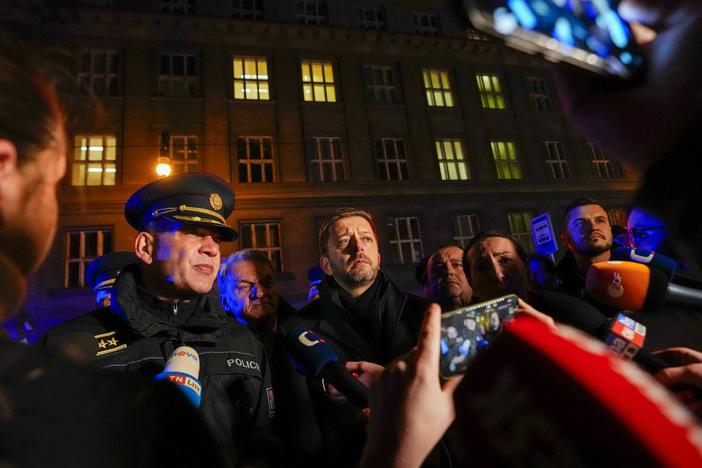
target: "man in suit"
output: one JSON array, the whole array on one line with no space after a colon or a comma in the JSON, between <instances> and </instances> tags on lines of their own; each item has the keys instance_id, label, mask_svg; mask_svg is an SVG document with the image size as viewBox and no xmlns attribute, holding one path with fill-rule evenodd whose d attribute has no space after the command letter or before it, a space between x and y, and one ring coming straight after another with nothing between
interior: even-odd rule
<instances>
[{"instance_id":1,"label":"man in suit","mask_svg":"<svg viewBox=\"0 0 702 468\"><path fill-rule=\"evenodd\" d=\"M385 365L409 350L416 341L426 304L424 300L403 293L380 268L381 260L373 217L365 211L352 208L340 208L321 225L319 233L320 266L326 275L320 286L320 297L306 306L282 325L286 330L299 325L314 331L329 343L342 363L348 361L365 361ZM358 463L365 438L365 434L360 411L339 397L322 381L308 377L307 384L323 447L322 460L331 466L352 466Z\"/></svg>"}]
</instances>

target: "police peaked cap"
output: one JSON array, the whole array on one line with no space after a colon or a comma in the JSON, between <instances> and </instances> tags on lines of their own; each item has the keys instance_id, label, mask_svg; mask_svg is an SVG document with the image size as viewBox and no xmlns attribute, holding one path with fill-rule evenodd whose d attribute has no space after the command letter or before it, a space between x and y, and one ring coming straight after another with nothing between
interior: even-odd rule
<instances>
[{"instance_id":1,"label":"police peaked cap","mask_svg":"<svg viewBox=\"0 0 702 468\"><path fill-rule=\"evenodd\" d=\"M219 229L222 234L222 240L231 241L238 239L238 233L226 223L226 219L232 212L235 200L233 190L227 182L218 177L204 173L182 173L157 180L142 187L129 197L125 207L125 216L130 225L139 231L143 231L150 222L159 218L165 218L176 222Z\"/></svg>"},{"instance_id":2,"label":"police peaked cap","mask_svg":"<svg viewBox=\"0 0 702 468\"><path fill-rule=\"evenodd\" d=\"M104 290L108 290L112 288L115 281L121 270L128 265L139 262L137 256L132 252L111 252L95 259L88 265L85 276L85 283L92 288L94 293Z\"/></svg>"}]
</instances>

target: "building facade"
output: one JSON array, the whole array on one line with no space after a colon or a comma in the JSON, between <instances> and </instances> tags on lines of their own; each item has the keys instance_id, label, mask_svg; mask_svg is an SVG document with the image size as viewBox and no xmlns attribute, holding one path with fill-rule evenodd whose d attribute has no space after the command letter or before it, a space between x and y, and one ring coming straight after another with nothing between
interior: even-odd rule
<instances>
[{"instance_id":1,"label":"building facade","mask_svg":"<svg viewBox=\"0 0 702 468\"><path fill-rule=\"evenodd\" d=\"M224 254L245 247L264 249L279 269L278 280L282 294L299 305L307 295L307 270L318 263L317 226L338 206L355 206L370 211L378 223L383 268L405 289L417 289L413 273L415 263L442 243L465 244L477 231L488 228L510 231L531 248L529 221L535 214L550 213L559 230L562 209L574 198L585 195L597 197L614 209L625 206L637 184L639 175L615 163L577 131L562 112L551 75L551 65L543 59L514 51L470 28L460 2L420 0L394 1L148 0L36 1L0 2L2 21L8 30L57 53L63 72L62 85L69 114L69 170L60 190L61 218L56 240L47 262L35 276L22 318L39 329L92 308L92 296L83 283L84 270L91 259L109 251L132 250L135 233L123 217L123 203L139 186L156 179L157 157L168 157L174 172L205 171L229 180L236 194L236 207L229 221L241 234L240 241L224 246Z\"/></svg>"}]
</instances>

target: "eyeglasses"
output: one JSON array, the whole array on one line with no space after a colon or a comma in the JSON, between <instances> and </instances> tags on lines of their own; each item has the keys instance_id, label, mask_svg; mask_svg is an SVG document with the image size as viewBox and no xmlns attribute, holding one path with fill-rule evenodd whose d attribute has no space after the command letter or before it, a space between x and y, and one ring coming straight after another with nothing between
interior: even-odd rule
<instances>
[{"instance_id":1,"label":"eyeglasses","mask_svg":"<svg viewBox=\"0 0 702 468\"><path fill-rule=\"evenodd\" d=\"M645 239L650 235L650 231L662 230L667 229L667 226L661 225L662 226L657 226L637 228L632 229L628 231L629 238L635 242L639 242Z\"/></svg>"}]
</instances>

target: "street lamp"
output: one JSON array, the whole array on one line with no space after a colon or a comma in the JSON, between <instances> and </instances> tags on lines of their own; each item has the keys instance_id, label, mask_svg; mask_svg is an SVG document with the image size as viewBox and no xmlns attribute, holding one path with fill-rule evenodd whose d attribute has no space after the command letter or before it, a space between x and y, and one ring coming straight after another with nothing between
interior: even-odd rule
<instances>
[{"instance_id":1,"label":"street lamp","mask_svg":"<svg viewBox=\"0 0 702 468\"><path fill-rule=\"evenodd\" d=\"M156 172L159 177L168 177L171 173L170 156L170 136L168 131L164 130L161 134L161 138L160 153L159 157L157 157Z\"/></svg>"}]
</instances>

